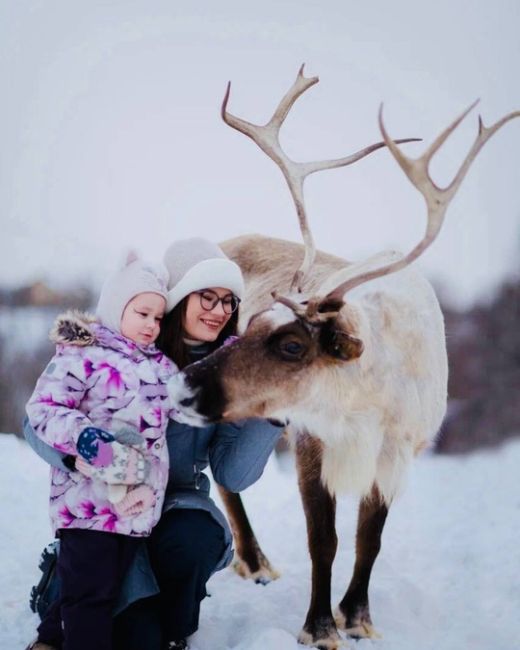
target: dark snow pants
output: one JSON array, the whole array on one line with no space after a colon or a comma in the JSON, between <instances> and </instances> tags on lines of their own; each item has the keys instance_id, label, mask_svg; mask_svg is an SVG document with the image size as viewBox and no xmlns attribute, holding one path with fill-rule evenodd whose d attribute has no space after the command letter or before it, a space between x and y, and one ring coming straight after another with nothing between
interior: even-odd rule
<instances>
[{"instance_id":1,"label":"dark snow pants","mask_svg":"<svg viewBox=\"0 0 520 650\"><path fill-rule=\"evenodd\" d=\"M182 639L194 633L198 627L201 600L206 596L205 585L218 563L226 547L223 530L207 511L200 510L174 509L163 514L148 540L149 557L160 589L160 595L136 601L114 619L115 637L114 650L163 650L169 641Z\"/></svg>"},{"instance_id":2,"label":"dark snow pants","mask_svg":"<svg viewBox=\"0 0 520 650\"><path fill-rule=\"evenodd\" d=\"M121 581L133 558L138 545L143 541L138 538L91 530L68 529L60 531L60 550L57 562L57 569L61 584L60 599L51 605L45 617L38 628L38 639L58 649L69 650L112 650L113 612L114 604L119 592Z\"/></svg>"}]
</instances>

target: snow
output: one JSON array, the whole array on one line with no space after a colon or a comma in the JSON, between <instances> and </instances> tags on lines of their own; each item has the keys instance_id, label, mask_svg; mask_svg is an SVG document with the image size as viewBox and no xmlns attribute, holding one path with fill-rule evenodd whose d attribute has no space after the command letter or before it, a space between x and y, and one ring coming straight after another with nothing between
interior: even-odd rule
<instances>
[{"instance_id":1,"label":"snow","mask_svg":"<svg viewBox=\"0 0 520 650\"><path fill-rule=\"evenodd\" d=\"M475 453L465 457L438 457L423 455L413 466L407 490L391 509L384 534L383 547L373 572L370 592L372 617L382 640L348 641L351 648L382 650L510 650L520 647L520 544L520 493L518 489L520 446L518 439L498 450ZM307 551L305 525L292 463L272 457L261 480L243 494L244 500L264 551L283 576L265 587L245 581L228 569L215 575L207 586L212 596L203 602L200 629L190 640L192 650L297 650L296 638L306 615L310 591L310 563ZM0 649L21 650L34 635L37 619L28 609L28 593L39 576L37 561L41 550L51 537L47 514L47 468L23 442L12 435L0 435L2 466L0 482L1 515L0 550L3 559L0 572ZM352 498L339 497L337 524L339 545L333 572L333 607L345 592L353 562L356 504Z\"/></svg>"}]
</instances>

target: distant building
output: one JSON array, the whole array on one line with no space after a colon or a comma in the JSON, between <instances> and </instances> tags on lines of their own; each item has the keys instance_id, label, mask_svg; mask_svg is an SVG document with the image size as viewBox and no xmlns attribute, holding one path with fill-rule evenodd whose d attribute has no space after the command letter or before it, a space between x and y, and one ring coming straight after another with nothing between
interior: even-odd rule
<instances>
[{"instance_id":1,"label":"distant building","mask_svg":"<svg viewBox=\"0 0 520 650\"><path fill-rule=\"evenodd\" d=\"M27 288L27 302L33 306L58 306L62 301L62 297L55 291L50 288L44 283L38 280Z\"/></svg>"},{"instance_id":2,"label":"distant building","mask_svg":"<svg viewBox=\"0 0 520 650\"><path fill-rule=\"evenodd\" d=\"M38 280L31 284L14 289L8 289L4 288L0 289L0 304L9 307L25 307L29 306L47 308L45 307L88 309L92 307L93 303L93 295L91 290L86 287L80 287L63 291L59 291L48 286L45 282Z\"/></svg>"}]
</instances>

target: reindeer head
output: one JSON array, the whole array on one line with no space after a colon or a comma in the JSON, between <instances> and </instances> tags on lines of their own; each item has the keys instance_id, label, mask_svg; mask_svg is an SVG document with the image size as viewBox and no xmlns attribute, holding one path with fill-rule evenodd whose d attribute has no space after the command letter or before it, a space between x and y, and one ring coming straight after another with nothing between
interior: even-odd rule
<instances>
[{"instance_id":1,"label":"reindeer head","mask_svg":"<svg viewBox=\"0 0 520 650\"><path fill-rule=\"evenodd\" d=\"M326 298L305 300L300 297L298 301L277 295L271 307L254 315L250 320L244 335L232 344L225 346L207 358L190 366L172 380L169 385L170 395L181 411L180 419L192 424L199 425L218 420L234 420L253 416L285 420L290 412L294 415L302 401L307 401L317 377L358 359L363 351L363 341L359 338L361 325L356 310L335 299Z\"/></svg>"},{"instance_id":2,"label":"reindeer head","mask_svg":"<svg viewBox=\"0 0 520 650\"><path fill-rule=\"evenodd\" d=\"M441 133L421 157L414 159L406 157L396 144L417 139L394 140L386 133L380 108L379 125L384 140L345 158L315 162L291 161L279 144L279 131L293 103L309 88L318 82L317 78L305 79L302 66L293 85L282 99L269 122L260 127L228 113L229 85L222 106L222 117L226 123L252 139L280 168L287 182L294 201L305 246L304 257L291 282L291 298L276 295L270 308L254 315L250 320L243 337L237 342L216 352L208 358L189 367L170 382L170 392L185 421L197 425L222 419L231 420L255 416L294 420L299 409L305 410L307 422L314 409L320 410L329 395L337 391L334 384L339 368L344 376L347 369L353 376L363 361L363 349L367 347L369 329L363 322L364 315L344 299L346 293L364 283L407 267L431 245L441 228L446 211L476 155L491 136L507 122L520 115L520 111L510 113L490 127L485 127L480 118L477 137L454 179L446 188L439 188L430 177L428 168L432 157L471 109L474 104ZM424 197L427 208L427 223L424 236L407 255L379 254L326 280L320 290L307 300L301 292L315 259L314 243L307 221L303 193L303 182L308 175L318 171L349 165L386 145L409 179Z\"/></svg>"}]
</instances>

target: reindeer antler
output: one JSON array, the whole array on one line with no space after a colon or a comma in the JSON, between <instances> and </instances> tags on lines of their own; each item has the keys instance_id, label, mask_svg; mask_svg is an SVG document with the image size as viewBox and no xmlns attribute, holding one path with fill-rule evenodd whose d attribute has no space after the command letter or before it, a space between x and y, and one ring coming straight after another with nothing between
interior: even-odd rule
<instances>
[{"instance_id":1,"label":"reindeer antler","mask_svg":"<svg viewBox=\"0 0 520 650\"><path fill-rule=\"evenodd\" d=\"M433 156L460 123L479 101L477 100L440 134L423 155L416 159L406 157L387 133L382 119L383 105L379 109L379 126L385 142L394 157L414 186L418 189L425 199L427 207L427 222L425 235L415 247L405 256L397 261L363 273L348 279L327 294L327 298L339 299L348 291L368 281L397 271L407 266L423 253L437 237L443 223L446 210L461 184L471 164L484 144L507 122L520 116L520 111L514 111L505 116L490 127L485 127L480 116L478 134L471 148L452 182L444 189L438 187L430 177L428 167Z\"/></svg>"},{"instance_id":2,"label":"reindeer antler","mask_svg":"<svg viewBox=\"0 0 520 650\"><path fill-rule=\"evenodd\" d=\"M256 125L234 116L226 111L230 93L230 81L228 84L221 110L222 119L230 126L251 138L280 168L288 184L296 209L305 247L305 253L303 261L293 278L291 285L291 291L296 289L300 292L305 278L309 272L315 257L315 246L308 222L304 203L303 186L304 181L307 176L317 171L350 165L371 153L387 145L384 141L367 147L347 157L339 159L302 163L291 160L282 149L279 142L279 132L282 125L296 99L308 89L319 81L318 77L305 78L303 74L304 65L302 65L295 81L287 93L283 97L270 120L264 125ZM401 144L419 140L412 138L395 141Z\"/></svg>"}]
</instances>

